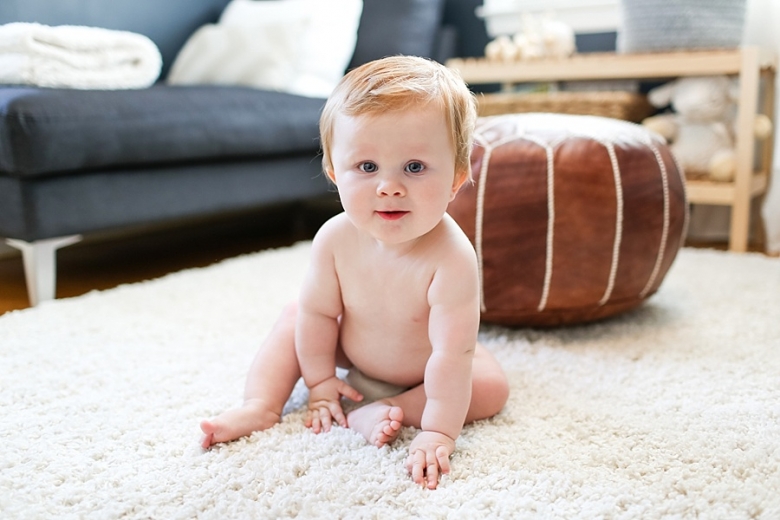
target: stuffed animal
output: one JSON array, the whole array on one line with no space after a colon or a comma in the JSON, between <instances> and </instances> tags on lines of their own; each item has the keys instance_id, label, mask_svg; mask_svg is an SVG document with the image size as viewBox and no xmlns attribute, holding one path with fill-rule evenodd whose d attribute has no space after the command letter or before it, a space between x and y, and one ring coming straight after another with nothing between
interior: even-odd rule
<instances>
[{"instance_id":1,"label":"stuffed animal","mask_svg":"<svg viewBox=\"0 0 780 520\"><path fill-rule=\"evenodd\" d=\"M491 61L497 61L508 62L521 60L550 59L560 59L568 57L576 51L575 38L573 29L563 22L555 20L552 14L536 15L525 12L522 16L522 24L523 30L512 36L500 35L488 43L485 49L486 58Z\"/></svg>"},{"instance_id":2,"label":"stuffed animal","mask_svg":"<svg viewBox=\"0 0 780 520\"><path fill-rule=\"evenodd\" d=\"M648 94L648 100L653 106L660 108L670 105L674 112L649 117L641 123L662 136L671 144L671 149L685 172L695 175L703 175L715 181L729 181L733 179L736 169L735 128L738 93L738 82L726 75L716 76L688 77L680 78L651 90ZM762 139L768 137L772 130L771 120L763 114L758 114L754 126L754 136Z\"/></svg>"},{"instance_id":3,"label":"stuffed animal","mask_svg":"<svg viewBox=\"0 0 780 520\"><path fill-rule=\"evenodd\" d=\"M489 42L485 48L485 56L489 61L500 62L512 62L518 59L517 49L511 37L506 35L499 35L493 40Z\"/></svg>"}]
</instances>

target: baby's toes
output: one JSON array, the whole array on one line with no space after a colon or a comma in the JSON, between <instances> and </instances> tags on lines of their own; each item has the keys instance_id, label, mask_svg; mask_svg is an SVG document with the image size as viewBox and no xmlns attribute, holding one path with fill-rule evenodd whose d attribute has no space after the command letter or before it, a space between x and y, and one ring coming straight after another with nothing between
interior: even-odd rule
<instances>
[{"instance_id":1,"label":"baby's toes","mask_svg":"<svg viewBox=\"0 0 780 520\"><path fill-rule=\"evenodd\" d=\"M398 427L400 428L400 424L404 416L402 408L396 406L392 406L388 413L388 418L393 422L397 422L399 425Z\"/></svg>"},{"instance_id":2,"label":"baby's toes","mask_svg":"<svg viewBox=\"0 0 780 520\"><path fill-rule=\"evenodd\" d=\"M214 445L214 435L212 434L206 434L201 437L201 447L205 449L208 449L213 443Z\"/></svg>"}]
</instances>

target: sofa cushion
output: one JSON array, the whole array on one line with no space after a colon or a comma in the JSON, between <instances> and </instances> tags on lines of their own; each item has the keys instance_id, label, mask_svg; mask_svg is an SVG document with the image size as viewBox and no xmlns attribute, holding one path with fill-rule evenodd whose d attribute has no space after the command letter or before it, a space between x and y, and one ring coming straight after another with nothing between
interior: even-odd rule
<instances>
[{"instance_id":1,"label":"sofa cushion","mask_svg":"<svg viewBox=\"0 0 780 520\"><path fill-rule=\"evenodd\" d=\"M232 0L222 14L218 26L229 34L240 29L251 30L252 39L241 48L234 48L234 54L225 61L232 62L248 48L261 48L265 54L284 53L289 47L294 45L298 50L290 65L295 70L288 84L278 90L313 97L328 97L343 76L355 49L358 29L364 0L290 0L278 1ZM293 26L297 23L304 25L301 36L296 36L295 44L285 46L276 44L265 34L269 25L281 24L285 27ZM236 82L251 86L257 84ZM204 54L213 54L209 49ZM268 88L261 84L260 88Z\"/></svg>"},{"instance_id":2,"label":"sofa cushion","mask_svg":"<svg viewBox=\"0 0 780 520\"><path fill-rule=\"evenodd\" d=\"M443 15L444 0L364 0L363 8L355 51L349 67L351 69L375 59L398 54L433 57L435 53L435 43Z\"/></svg>"},{"instance_id":3,"label":"sofa cushion","mask_svg":"<svg viewBox=\"0 0 780 520\"><path fill-rule=\"evenodd\" d=\"M33 176L58 172L181 162L199 162L228 158L257 158L265 156L304 153L314 157L318 151L318 119L325 100L249 88L212 86L158 86L142 90L114 91L88 91L18 87L0 88L0 173L16 176Z\"/></svg>"}]
</instances>

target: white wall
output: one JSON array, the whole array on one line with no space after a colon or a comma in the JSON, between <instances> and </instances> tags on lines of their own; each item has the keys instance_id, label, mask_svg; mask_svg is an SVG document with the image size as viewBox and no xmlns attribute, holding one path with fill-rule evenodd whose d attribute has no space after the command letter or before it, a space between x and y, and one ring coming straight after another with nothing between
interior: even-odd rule
<instances>
[{"instance_id":1,"label":"white wall","mask_svg":"<svg viewBox=\"0 0 780 520\"><path fill-rule=\"evenodd\" d=\"M775 0L748 0L745 31L743 41L747 44L756 44L772 49L780 56L780 4ZM776 131L780 125L780 80L775 85L775 131L773 171L770 190L765 198L762 210L767 238L767 251L773 253L780 253L780 131Z\"/></svg>"},{"instance_id":2,"label":"white wall","mask_svg":"<svg viewBox=\"0 0 780 520\"><path fill-rule=\"evenodd\" d=\"M514 18L516 13L517 31L521 30L521 20L519 14L523 12L538 13L554 12L557 19L571 26L576 33L608 32L616 30L619 24L619 0L482 0L482 6L477 8L478 16L492 14L503 19L505 26L508 17ZM488 32L491 33L491 25L488 23Z\"/></svg>"}]
</instances>

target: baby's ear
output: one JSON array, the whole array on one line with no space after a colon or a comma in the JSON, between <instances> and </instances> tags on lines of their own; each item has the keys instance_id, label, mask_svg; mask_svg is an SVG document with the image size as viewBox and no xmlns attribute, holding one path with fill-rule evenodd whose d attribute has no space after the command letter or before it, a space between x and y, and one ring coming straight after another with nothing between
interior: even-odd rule
<instances>
[{"instance_id":1,"label":"baby's ear","mask_svg":"<svg viewBox=\"0 0 780 520\"><path fill-rule=\"evenodd\" d=\"M456 174L452 188L451 197L450 201L454 200L455 197L463 185L463 184L467 182L469 178L468 172L460 172Z\"/></svg>"},{"instance_id":2,"label":"baby's ear","mask_svg":"<svg viewBox=\"0 0 780 520\"><path fill-rule=\"evenodd\" d=\"M336 182L336 179L334 170L332 168L330 169L326 169L325 172L328 177L335 186Z\"/></svg>"}]
</instances>

